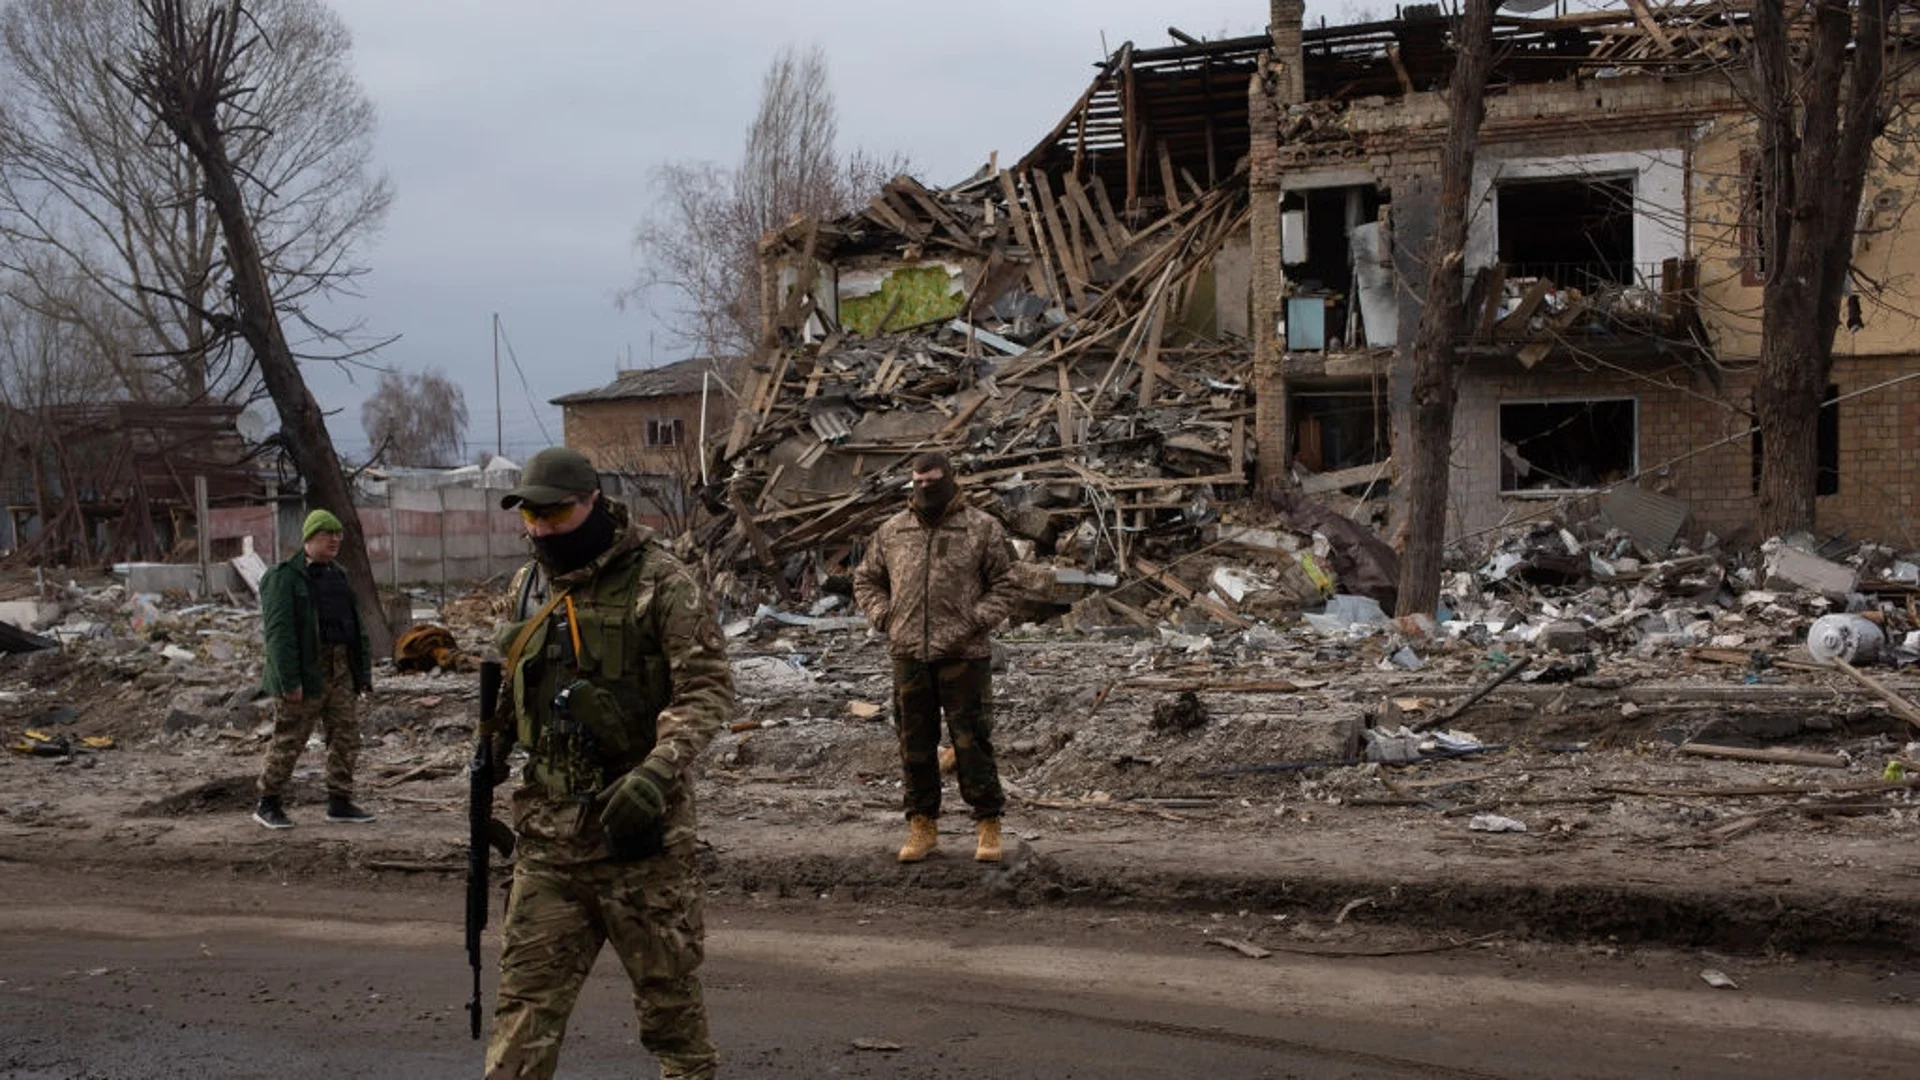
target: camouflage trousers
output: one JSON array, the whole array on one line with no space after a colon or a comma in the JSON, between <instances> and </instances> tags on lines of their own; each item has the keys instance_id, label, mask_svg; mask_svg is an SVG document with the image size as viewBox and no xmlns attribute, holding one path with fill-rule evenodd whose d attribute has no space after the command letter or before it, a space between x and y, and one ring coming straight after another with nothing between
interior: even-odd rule
<instances>
[{"instance_id":1,"label":"camouflage trousers","mask_svg":"<svg viewBox=\"0 0 1920 1080\"><path fill-rule=\"evenodd\" d=\"M607 861L564 865L523 862L516 865L504 928L499 989L486 1059L486 1080L547 1080L554 1076L569 1016L603 943L610 942L629 976L642 1043L660 1064L662 1078L710 1078L716 1075L717 1054L710 1040L701 984L695 973L704 956L703 884L693 863L692 843L683 843L657 856L625 863Z\"/></svg>"},{"instance_id":2,"label":"camouflage trousers","mask_svg":"<svg viewBox=\"0 0 1920 1080\"><path fill-rule=\"evenodd\" d=\"M939 816L942 790L937 754L943 716L955 753L960 793L976 821L1000 817L1006 800L998 777L993 741L990 659L945 659L926 662L896 656L893 661L895 719L903 770L903 803L907 815Z\"/></svg>"},{"instance_id":3,"label":"camouflage trousers","mask_svg":"<svg viewBox=\"0 0 1920 1080\"><path fill-rule=\"evenodd\" d=\"M256 785L260 796L280 799L284 794L297 761L317 723L322 727L326 746L325 783L329 796L352 796L354 769L361 737L350 647L344 644L322 643L320 658L326 681L323 695L305 694L299 702L278 699L275 725L263 769Z\"/></svg>"}]
</instances>

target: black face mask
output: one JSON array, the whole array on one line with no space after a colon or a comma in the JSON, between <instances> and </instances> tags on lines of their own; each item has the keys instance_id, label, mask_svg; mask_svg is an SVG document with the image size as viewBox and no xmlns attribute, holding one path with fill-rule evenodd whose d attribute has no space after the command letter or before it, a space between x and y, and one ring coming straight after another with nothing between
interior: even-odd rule
<instances>
[{"instance_id":1,"label":"black face mask","mask_svg":"<svg viewBox=\"0 0 1920 1080\"><path fill-rule=\"evenodd\" d=\"M578 528L566 533L531 538L533 545L540 560L551 574L561 575L583 567L610 547L616 535L616 524L603 502L597 502L588 516Z\"/></svg>"},{"instance_id":2,"label":"black face mask","mask_svg":"<svg viewBox=\"0 0 1920 1080\"><path fill-rule=\"evenodd\" d=\"M951 477L944 476L922 487L915 487L910 494L910 506L921 522L930 524L939 520L944 514L958 493L957 484Z\"/></svg>"}]
</instances>

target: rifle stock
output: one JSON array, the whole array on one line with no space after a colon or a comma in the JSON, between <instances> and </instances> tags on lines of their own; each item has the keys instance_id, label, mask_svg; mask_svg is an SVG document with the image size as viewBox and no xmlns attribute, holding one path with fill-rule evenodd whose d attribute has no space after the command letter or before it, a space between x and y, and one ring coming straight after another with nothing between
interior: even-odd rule
<instances>
[{"instance_id":1,"label":"rifle stock","mask_svg":"<svg viewBox=\"0 0 1920 1080\"><path fill-rule=\"evenodd\" d=\"M482 977L481 936L488 920L489 838L495 766L492 728L502 677L501 662L487 659L480 666L479 720L475 749L469 772L469 848L466 886L465 943L472 974L472 996L468 1006L472 1039L480 1039L482 1032Z\"/></svg>"}]
</instances>

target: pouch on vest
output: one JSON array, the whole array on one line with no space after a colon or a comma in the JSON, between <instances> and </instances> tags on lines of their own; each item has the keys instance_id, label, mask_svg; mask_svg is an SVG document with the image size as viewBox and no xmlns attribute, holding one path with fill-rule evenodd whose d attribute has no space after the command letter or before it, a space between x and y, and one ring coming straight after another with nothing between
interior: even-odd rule
<instances>
[{"instance_id":1,"label":"pouch on vest","mask_svg":"<svg viewBox=\"0 0 1920 1080\"><path fill-rule=\"evenodd\" d=\"M635 734L614 692L600 685L586 680L576 680L561 691L567 711L598 743L603 761L610 764L626 762L640 750L635 743Z\"/></svg>"}]
</instances>

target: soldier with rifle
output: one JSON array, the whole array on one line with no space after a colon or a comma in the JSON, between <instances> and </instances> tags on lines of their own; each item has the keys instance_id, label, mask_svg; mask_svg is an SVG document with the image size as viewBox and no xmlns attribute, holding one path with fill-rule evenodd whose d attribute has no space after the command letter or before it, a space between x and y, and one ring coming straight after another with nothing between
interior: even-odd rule
<instances>
[{"instance_id":1,"label":"soldier with rifle","mask_svg":"<svg viewBox=\"0 0 1920 1080\"><path fill-rule=\"evenodd\" d=\"M632 981L642 1044L656 1057L663 1078L712 1078L717 1065L697 970L704 953L703 887L694 864L696 822L690 765L725 722L734 700L724 641L704 592L685 565L602 495L594 467L577 451L556 447L535 454L501 505L521 511L535 555L511 584L509 620L495 638L504 659L499 707L484 719L476 752L475 797L490 801L491 784L505 778L515 744L529 753L510 807L518 852L503 930L500 983L486 1059L487 1080L546 1080L554 1075L569 1013L602 944L610 941ZM476 843L488 830L478 810L473 817ZM478 919L485 923L485 884L480 885ZM477 927L468 940L477 956Z\"/></svg>"}]
</instances>

